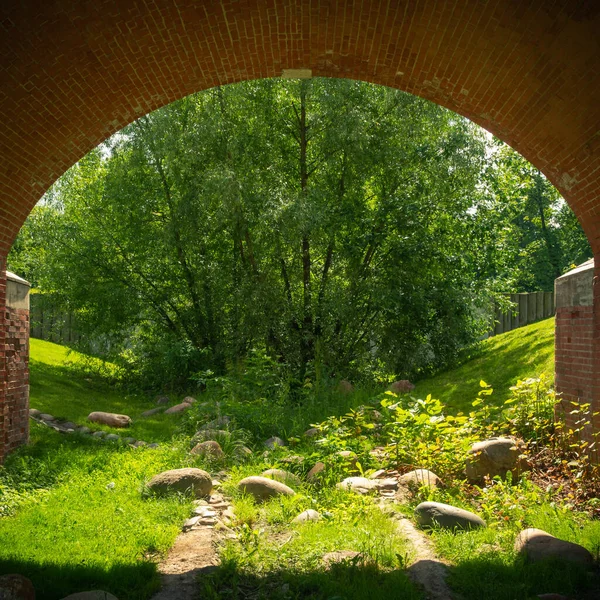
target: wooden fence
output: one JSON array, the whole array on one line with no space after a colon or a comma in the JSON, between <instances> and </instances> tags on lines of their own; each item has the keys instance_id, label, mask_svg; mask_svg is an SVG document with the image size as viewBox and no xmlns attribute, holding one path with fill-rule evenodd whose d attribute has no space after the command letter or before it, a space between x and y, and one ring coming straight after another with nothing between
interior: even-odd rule
<instances>
[{"instance_id":1,"label":"wooden fence","mask_svg":"<svg viewBox=\"0 0 600 600\"><path fill-rule=\"evenodd\" d=\"M79 340L80 336L77 330L76 320L72 313L65 311L60 307L51 294L44 294L34 293L30 295L30 332L32 337L67 345L70 343L75 343Z\"/></svg>"},{"instance_id":2,"label":"wooden fence","mask_svg":"<svg viewBox=\"0 0 600 600\"><path fill-rule=\"evenodd\" d=\"M515 308L511 311L503 312L499 309L495 312L493 329L489 335L494 335L506 332L543 319L553 316L555 312L553 292L533 292L531 293L519 293L507 295Z\"/></svg>"}]
</instances>

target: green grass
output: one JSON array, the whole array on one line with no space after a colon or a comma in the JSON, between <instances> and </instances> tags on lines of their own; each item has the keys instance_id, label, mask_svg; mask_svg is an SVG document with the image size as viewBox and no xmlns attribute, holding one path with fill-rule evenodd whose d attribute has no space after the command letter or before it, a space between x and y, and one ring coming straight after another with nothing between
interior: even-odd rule
<instances>
[{"instance_id":1,"label":"green grass","mask_svg":"<svg viewBox=\"0 0 600 600\"><path fill-rule=\"evenodd\" d=\"M503 403L510 396L510 387L520 380L537 376L543 372L554 374L554 317L484 340L475 356L463 365L432 377L417 382L413 395L423 397L428 394L441 400L451 412L463 411L468 412L480 389L479 381L483 380L492 386L494 393L490 400L497 404Z\"/></svg>"},{"instance_id":2,"label":"green grass","mask_svg":"<svg viewBox=\"0 0 600 600\"><path fill-rule=\"evenodd\" d=\"M134 421L130 428L116 432L149 442L157 442L170 439L182 420L182 414L163 415L159 414L146 418L140 417L141 413L156 406L151 399L142 395L126 393L114 385L110 385L99 372L111 374L111 365L90 357L82 355L63 346L49 342L31 338L30 351L30 406L56 417L64 418L80 425L87 425L92 428L115 432L115 430L108 427L87 423L87 416L94 411L102 411L128 414ZM173 398L173 405L178 401Z\"/></svg>"}]
</instances>

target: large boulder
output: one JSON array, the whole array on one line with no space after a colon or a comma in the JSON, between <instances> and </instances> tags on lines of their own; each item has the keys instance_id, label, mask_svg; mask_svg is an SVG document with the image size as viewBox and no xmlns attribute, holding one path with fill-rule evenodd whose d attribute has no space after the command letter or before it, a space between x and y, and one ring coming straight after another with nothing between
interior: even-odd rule
<instances>
[{"instance_id":1,"label":"large boulder","mask_svg":"<svg viewBox=\"0 0 600 600\"><path fill-rule=\"evenodd\" d=\"M301 484L300 478L296 475L290 472L286 471L282 469L269 469L264 471L260 476L265 477L281 482L289 486L297 486Z\"/></svg>"},{"instance_id":2,"label":"large boulder","mask_svg":"<svg viewBox=\"0 0 600 600\"><path fill-rule=\"evenodd\" d=\"M534 528L528 528L519 533L515 541L514 547L515 551L523 556L532 563L546 559L553 558L582 564L586 566L592 566L594 561L592 554L584 547L574 543L559 539L542 530Z\"/></svg>"},{"instance_id":3,"label":"large boulder","mask_svg":"<svg viewBox=\"0 0 600 600\"><path fill-rule=\"evenodd\" d=\"M87 419L91 422L97 423L116 428L124 428L129 427L132 421L130 417L126 415L97 411L89 414Z\"/></svg>"},{"instance_id":4,"label":"large boulder","mask_svg":"<svg viewBox=\"0 0 600 600\"><path fill-rule=\"evenodd\" d=\"M262 501L280 495L291 496L295 494L294 490L283 483L266 477L254 476L243 478L238 484L238 488L243 492L251 495L257 500Z\"/></svg>"},{"instance_id":5,"label":"large boulder","mask_svg":"<svg viewBox=\"0 0 600 600\"><path fill-rule=\"evenodd\" d=\"M211 476L206 471L195 468L183 468L163 472L153 477L147 485L148 490L158 495L163 495L176 492L181 493L187 493L191 491L196 497L202 497L209 496L212 490L213 485Z\"/></svg>"},{"instance_id":6,"label":"large boulder","mask_svg":"<svg viewBox=\"0 0 600 600\"><path fill-rule=\"evenodd\" d=\"M408 380L398 380L389 385L389 390L397 394L403 394L411 392L415 389L415 385Z\"/></svg>"},{"instance_id":7,"label":"large boulder","mask_svg":"<svg viewBox=\"0 0 600 600\"><path fill-rule=\"evenodd\" d=\"M8 575L0 576L0 600L35 600L36 595L34 587L31 581L25 577L19 574L10 574Z\"/></svg>"},{"instance_id":8,"label":"large boulder","mask_svg":"<svg viewBox=\"0 0 600 600\"><path fill-rule=\"evenodd\" d=\"M344 395L348 395L354 392L354 387L348 380L344 379L339 382L337 388L338 392Z\"/></svg>"},{"instance_id":9,"label":"large boulder","mask_svg":"<svg viewBox=\"0 0 600 600\"><path fill-rule=\"evenodd\" d=\"M207 440L207 441L199 443L190 451L192 454L212 459L222 459L225 455L220 445L217 441L211 440Z\"/></svg>"},{"instance_id":10,"label":"large boulder","mask_svg":"<svg viewBox=\"0 0 600 600\"><path fill-rule=\"evenodd\" d=\"M433 527L438 526L445 529L454 529L467 530L485 527L485 523L480 517L473 513L464 509L441 503L435 502L424 502L415 507L415 515L417 523L423 527Z\"/></svg>"},{"instance_id":11,"label":"large boulder","mask_svg":"<svg viewBox=\"0 0 600 600\"><path fill-rule=\"evenodd\" d=\"M522 443L510 438L498 437L475 443L468 452L466 467L467 478L472 482L481 482L486 476L493 477L497 476L504 477L509 470L513 476L518 476L527 466L525 461L521 459L522 449Z\"/></svg>"},{"instance_id":12,"label":"large boulder","mask_svg":"<svg viewBox=\"0 0 600 600\"><path fill-rule=\"evenodd\" d=\"M82 592L72 594L62 599L63 600L118 600L115 596L107 592L98 590Z\"/></svg>"},{"instance_id":13,"label":"large boulder","mask_svg":"<svg viewBox=\"0 0 600 600\"><path fill-rule=\"evenodd\" d=\"M351 491L361 494L366 494L377 489L376 480L369 479L364 477L348 477L336 485L337 488L342 490Z\"/></svg>"},{"instance_id":14,"label":"large boulder","mask_svg":"<svg viewBox=\"0 0 600 600\"><path fill-rule=\"evenodd\" d=\"M409 486L427 486L433 488L437 488L442 486L442 483L439 477L434 473L426 469L417 469L402 475L399 479L400 483Z\"/></svg>"}]
</instances>

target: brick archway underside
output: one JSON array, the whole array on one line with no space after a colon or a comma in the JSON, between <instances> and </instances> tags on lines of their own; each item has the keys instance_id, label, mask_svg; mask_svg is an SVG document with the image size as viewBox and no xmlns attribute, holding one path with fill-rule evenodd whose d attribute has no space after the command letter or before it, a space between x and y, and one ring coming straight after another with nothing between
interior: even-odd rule
<instances>
[{"instance_id":1,"label":"brick archway underside","mask_svg":"<svg viewBox=\"0 0 600 600\"><path fill-rule=\"evenodd\" d=\"M92 148L131 121L178 98L209 87L254 78L280 76L284 69L312 69L312 75L355 78L395 87L433 101L466 116L506 141L545 173L567 199L585 229L595 253L600 252L600 2L593 0L81 0L2 0L0 14L0 258L5 256L27 215L53 181Z\"/></svg>"}]
</instances>

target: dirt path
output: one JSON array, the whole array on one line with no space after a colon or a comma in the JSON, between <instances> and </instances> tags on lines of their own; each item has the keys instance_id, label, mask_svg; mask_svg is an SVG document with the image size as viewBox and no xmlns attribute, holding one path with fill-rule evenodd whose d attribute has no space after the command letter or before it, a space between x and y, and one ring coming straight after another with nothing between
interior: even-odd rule
<instances>
[{"instance_id":1,"label":"dirt path","mask_svg":"<svg viewBox=\"0 0 600 600\"><path fill-rule=\"evenodd\" d=\"M424 589L428 600L452 600L453 596L446 582L447 572L447 567L437 556L428 537L414 526L410 520L402 517L398 519L397 526L400 535L409 541L413 549L414 560L407 571L413 581Z\"/></svg>"},{"instance_id":2,"label":"dirt path","mask_svg":"<svg viewBox=\"0 0 600 600\"><path fill-rule=\"evenodd\" d=\"M195 600L199 594L198 576L204 572L209 572L215 569L219 563L215 548L215 543L218 535L213 528L203 527L192 529L179 535L164 561L159 566L159 571L161 575L162 589L151 600Z\"/></svg>"}]
</instances>

